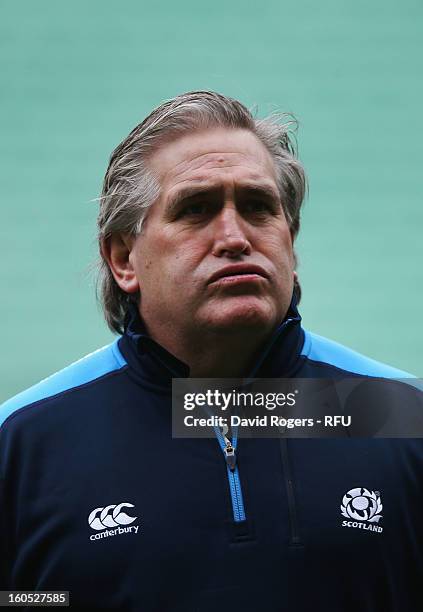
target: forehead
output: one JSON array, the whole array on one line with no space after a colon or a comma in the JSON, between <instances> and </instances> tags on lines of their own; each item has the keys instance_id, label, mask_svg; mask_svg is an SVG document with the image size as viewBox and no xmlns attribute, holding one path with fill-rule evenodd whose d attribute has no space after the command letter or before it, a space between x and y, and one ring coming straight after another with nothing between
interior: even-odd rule
<instances>
[{"instance_id":1,"label":"forehead","mask_svg":"<svg viewBox=\"0 0 423 612\"><path fill-rule=\"evenodd\" d=\"M263 182L276 183L277 179L274 161L266 148L254 133L245 129L214 128L181 136L170 142L165 143L148 159L148 164L158 178L163 192L174 191L187 186L191 182L213 182L217 185L221 183Z\"/></svg>"}]
</instances>

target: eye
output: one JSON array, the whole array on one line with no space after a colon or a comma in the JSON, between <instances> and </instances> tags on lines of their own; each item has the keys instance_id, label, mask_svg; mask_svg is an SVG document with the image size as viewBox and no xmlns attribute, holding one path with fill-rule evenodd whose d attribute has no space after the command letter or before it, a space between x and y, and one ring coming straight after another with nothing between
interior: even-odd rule
<instances>
[{"instance_id":1,"label":"eye","mask_svg":"<svg viewBox=\"0 0 423 612\"><path fill-rule=\"evenodd\" d=\"M192 203L186 206L180 211L180 215L178 216L193 216L202 215L206 213L207 211L207 203L203 202L195 202L197 203Z\"/></svg>"},{"instance_id":2,"label":"eye","mask_svg":"<svg viewBox=\"0 0 423 612\"><path fill-rule=\"evenodd\" d=\"M271 213L272 209L271 205L267 202L263 200L250 200L246 202L245 207L246 212L253 213Z\"/></svg>"}]
</instances>

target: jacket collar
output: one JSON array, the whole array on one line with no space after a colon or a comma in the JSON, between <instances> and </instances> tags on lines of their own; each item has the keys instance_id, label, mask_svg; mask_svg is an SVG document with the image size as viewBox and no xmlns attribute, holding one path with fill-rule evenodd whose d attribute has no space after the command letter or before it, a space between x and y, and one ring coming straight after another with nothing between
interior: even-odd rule
<instances>
[{"instance_id":1,"label":"jacket collar","mask_svg":"<svg viewBox=\"0 0 423 612\"><path fill-rule=\"evenodd\" d=\"M189 376L189 366L177 358L149 336L144 323L135 304L130 304L125 321L125 331L119 342L119 347L133 372L145 382L162 387L169 387L173 378L183 378ZM294 294L286 316L266 343L252 367L246 374L246 378L259 377L290 377L296 370L299 363L300 354L304 340L304 333L301 327L301 317L298 313L296 299Z\"/></svg>"}]
</instances>

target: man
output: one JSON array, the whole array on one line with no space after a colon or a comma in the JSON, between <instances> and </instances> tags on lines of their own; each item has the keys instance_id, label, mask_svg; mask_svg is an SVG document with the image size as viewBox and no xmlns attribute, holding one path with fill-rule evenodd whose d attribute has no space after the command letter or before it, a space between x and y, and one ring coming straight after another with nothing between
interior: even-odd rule
<instances>
[{"instance_id":1,"label":"man","mask_svg":"<svg viewBox=\"0 0 423 612\"><path fill-rule=\"evenodd\" d=\"M1 589L68 590L73 609L205 612L225 607L235 611L416 611L422 609L423 532L421 472L423 449L421 440L357 439L230 439L236 463L229 466L222 439L172 439L171 378L198 377L403 378L407 375L303 330L297 308L299 292L293 243L298 231L306 178L289 140L287 127L270 120L255 120L241 103L213 92L189 92L161 105L130 133L112 154L100 201L101 297L108 325L121 335L117 340L7 402L1 409L0 451L1 503ZM378 530L368 528L377 518Z\"/></svg>"}]
</instances>

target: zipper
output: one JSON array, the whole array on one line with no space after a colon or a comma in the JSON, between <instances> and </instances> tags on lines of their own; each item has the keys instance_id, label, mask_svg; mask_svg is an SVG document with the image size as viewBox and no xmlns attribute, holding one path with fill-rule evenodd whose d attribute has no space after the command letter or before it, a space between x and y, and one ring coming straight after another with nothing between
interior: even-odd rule
<instances>
[{"instance_id":1,"label":"zipper","mask_svg":"<svg viewBox=\"0 0 423 612\"><path fill-rule=\"evenodd\" d=\"M242 491L238 467L236 463L236 451L238 439L236 427L233 431L232 441L226 436L227 428L222 430L215 426L215 432L222 451L225 457L228 481L230 490L232 505L234 521L238 523L246 520Z\"/></svg>"},{"instance_id":2,"label":"zipper","mask_svg":"<svg viewBox=\"0 0 423 612\"><path fill-rule=\"evenodd\" d=\"M234 521L238 523L246 520L244 504L238 466L236 463L236 452L238 437L238 427L233 428L232 442L225 436L229 429L214 427L215 433L225 458L226 462L227 474L231 496ZM249 383L254 380L254 376L269 353L275 342L280 335L280 332L295 320L290 316L282 325L272 339L259 361L244 381L244 385ZM292 505L294 511L291 520L291 524L296 524L295 504L293 494L292 481L290 481L291 485L291 493L288 498L293 500ZM296 537L300 542L297 532L297 527L293 532L293 540L297 544ZM209 411L206 409L209 415Z\"/></svg>"},{"instance_id":3,"label":"zipper","mask_svg":"<svg viewBox=\"0 0 423 612\"><path fill-rule=\"evenodd\" d=\"M299 527L296 501L293 483L292 473L288 450L287 438L280 438L280 447L283 471L284 475L288 504L289 516L290 520L291 536L290 543L296 545L301 544L301 540L299 532Z\"/></svg>"}]
</instances>

